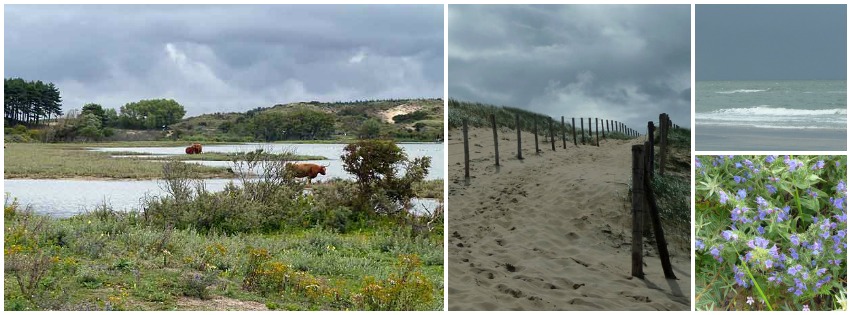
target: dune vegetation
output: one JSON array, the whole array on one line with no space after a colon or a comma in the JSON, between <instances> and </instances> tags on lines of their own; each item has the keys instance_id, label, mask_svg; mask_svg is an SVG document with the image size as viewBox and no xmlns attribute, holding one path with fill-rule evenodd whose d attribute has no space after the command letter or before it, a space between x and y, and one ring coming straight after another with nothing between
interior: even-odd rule
<instances>
[{"instance_id":1,"label":"dune vegetation","mask_svg":"<svg viewBox=\"0 0 851 315\"><path fill-rule=\"evenodd\" d=\"M70 218L60 219L39 215L8 196L5 204L4 259L4 310L441 310L443 306L443 207L417 215L405 210L411 198L424 191L442 199L442 184L424 182L430 158L408 159L398 146L388 141L363 141L346 147L350 162L345 169L357 177L357 181L333 180L305 191L305 184L288 173L283 163L265 163L259 177L239 177L240 185L230 185L220 192L206 191L194 166L176 161L158 164L168 195L146 199L139 211L116 212L107 204ZM242 162L274 161L274 157L255 152L242 155ZM395 173L398 166L406 170L404 175ZM369 155L371 163L357 163Z\"/></svg>"}]
</instances>

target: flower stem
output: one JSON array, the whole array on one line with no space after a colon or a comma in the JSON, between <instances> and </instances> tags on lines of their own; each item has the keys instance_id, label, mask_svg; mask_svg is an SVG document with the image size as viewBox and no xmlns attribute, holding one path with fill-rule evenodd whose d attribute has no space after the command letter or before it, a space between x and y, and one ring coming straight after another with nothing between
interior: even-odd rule
<instances>
[{"instance_id":1,"label":"flower stem","mask_svg":"<svg viewBox=\"0 0 851 315\"><path fill-rule=\"evenodd\" d=\"M763 292L751 273L746 263L743 260L742 264L743 268L747 273L752 282L754 287L757 291L762 299L766 304L769 310L773 311L772 307L771 307L770 303Z\"/></svg>"}]
</instances>

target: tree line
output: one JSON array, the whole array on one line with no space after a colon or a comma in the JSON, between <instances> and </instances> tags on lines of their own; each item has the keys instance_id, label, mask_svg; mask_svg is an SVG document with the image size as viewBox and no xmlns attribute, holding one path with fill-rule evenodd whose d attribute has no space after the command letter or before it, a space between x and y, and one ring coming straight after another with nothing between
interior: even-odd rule
<instances>
[{"instance_id":1,"label":"tree line","mask_svg":"<svg viewBox=\"0 0 851 315\"><path fill-rule=\"evenodd\" d=\"M60 93L56 86L52 83L45 83L39 80L35 81L26 81L20 78L6 78L4 81L4 118L10 122L18 124L35 125L41 123L43 119L48 119L62 115Z\"/></svg>"}]
</instances>

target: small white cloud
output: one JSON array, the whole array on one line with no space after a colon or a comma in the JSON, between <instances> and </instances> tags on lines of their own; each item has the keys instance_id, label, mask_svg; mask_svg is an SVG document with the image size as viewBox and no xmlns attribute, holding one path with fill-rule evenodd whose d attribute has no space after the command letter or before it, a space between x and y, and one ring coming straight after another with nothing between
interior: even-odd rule
<instances>
[{"instance_id":1,"label":"small white cloud","mask_svg":"<svg viewBox=\"0 0 851 315\"><path fill-rule=\"evenodd\" d=\"M349 59L349 63L358 63L362 62L365 58L366 57L366 53L363 49Z\"/></svg>"}]
</instances>

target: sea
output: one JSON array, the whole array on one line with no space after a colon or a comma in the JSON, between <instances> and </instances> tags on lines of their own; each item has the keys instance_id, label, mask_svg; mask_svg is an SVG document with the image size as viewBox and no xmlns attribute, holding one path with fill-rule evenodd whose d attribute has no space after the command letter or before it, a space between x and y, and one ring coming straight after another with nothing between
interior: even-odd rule
<instances>
[{"instance_id":1,"label":"sea","mask_svg":"<svg viewBox=\"0 0 851 315\"><path fill-rule=\"evenodd\" d=\"M847 114L847 82L840 81L696 81L695 98L695 133L697 150L744 150L755 149L778 150L844 150L846 146ZM783 139L795 139L795 143L785 143ZM799 143L810 139L813 143ZM701 138L705 143L701 146Z\"/></svg>"}]
</instances>

